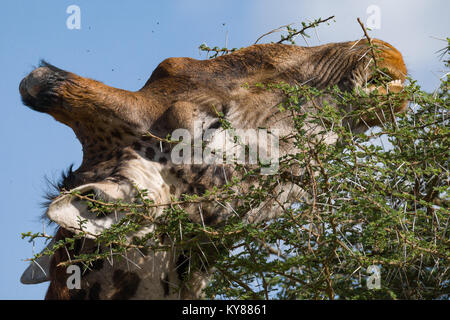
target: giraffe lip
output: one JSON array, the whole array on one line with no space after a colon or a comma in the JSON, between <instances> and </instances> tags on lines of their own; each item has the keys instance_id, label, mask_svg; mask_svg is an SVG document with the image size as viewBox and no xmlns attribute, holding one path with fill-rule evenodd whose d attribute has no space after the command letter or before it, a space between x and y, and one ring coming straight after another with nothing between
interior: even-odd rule
<instances>
[{"instance_id":1,"label":"giraffe lip","mask_svg":"<svg viewBox=\"0 0 450 320\"><path fill-rule=\"evenodd\" d=\"M34 110L39 111L43 111L41 106L38 103L38 96L40 89L40 83L39 79L43 73L43 70L39 70L42 68L38 68L33 71L27 76L23 78L19 85L19 91L21 95L22 101L26 106L28 106Z\"/></svg>"},{"instance_id":2,"label":"giraffe lip","mask_svg":"<svg viewBox=\"0 0 450 320\"><path fill-rule=\"evenodd\" d=\"M396 84L403 85L402 81L399 79L395 79L397 80L393 80L388 83L389 84Z\"/></svg>"},{"instance_id":3,"label":"giraffe lip","mask_svg":"<svg viewBox=\"0 0 450 320\"><path fill-rule=\"evenodd\" d=\"M385 94L392 92L397 93L403 90L404 88L404 82L398 78L387 83L383 86L378 86L372 85L366 86L366 87L362 89L368 94L376 90L379 92L385 92Z\"/></svg>"},{"instance_id":4,"label":"giraffe lip","mask_svg":"<svg viewBox=\"0 0 450 320\"><path fill-rule=\"evenodd\" d=\"M41 79L45 71L44 68L39 68L32 71L27 77L23 78L19 86L19 90L23 98L24 97L37 98L37 96L40 90Z\"/></svg>"},{"instance_id":5,"label":"giraffe lip","mask_svg":"<svg viewBox=\"0 0 450 320\"><path fill-rule=\"evenodd\" d=\"M47 112L61 104L58 92L61 83L67 80L70 74L66 72L50 65L45 62L41 62L41 66L35 69L22 79L19 85L19 91L21 95L22 101L25 105L36 111L49 113Z\"/></svg>"},{"instance_id":6,"label":"giraffe lip","mask_svg":"<svg viewBox=\"0 0 450 320\"><path fill-rule=\"evenodd\" d=\"M388 89L392 87L395 87L403 89L404 88L404 84L400 79L396 79L391 81L386 85Z\"/></svg>"}]
</instances>

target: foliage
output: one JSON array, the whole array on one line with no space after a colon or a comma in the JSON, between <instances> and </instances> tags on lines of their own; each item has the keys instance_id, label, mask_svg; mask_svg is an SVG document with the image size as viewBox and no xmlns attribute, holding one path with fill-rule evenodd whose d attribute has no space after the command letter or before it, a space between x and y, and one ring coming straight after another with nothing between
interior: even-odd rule
<instances>
[{"instance_id":1,"label":"foliage","mask_svg":"<svg viewBox=\"0 0 450 320\"><path fill-rule=\"evenodd\" d=\"M279 108L294 118L295 129L289 137L300 151L281 157L278 173L258 177L258 182L244 194L238 194L233 187L245 181L256 172L238 166L242 173L220 189L207 190L204 194L174 199L174 204L216 201L225 205L239 198L239 206L234 208L235 214L223 225L207 226L191 221L185 211L174 205L166 208L163 216L155 217L150 214L156 205L146 198L146 190L140 190L136 203L104 203L86 195L76 195L90 203L91 211L106 214L115 210L127 211L128 216L103 233L96 241L103 246L114 246L112 252L73 257L86 265L112 254L122 254L127 248L148 248L148 239L153 239L151 250L166 250L173 247L159 243L160 235L165 233L178 250L189 254L191 271L206 265L212 266L212 280L206 291L206 298L244 299L448 299L450 292L449 280L450 244L448 235L449 215L449 179L448 170L449 148L449 74L434 93L424 92L412 78L401 94L390 93L382 97L375 92L342 92L336 87L319 90L306 86L291 86L284 84L258 85L265 90L280 90L288 98ZM307 196L295 203L277 202L284 212L276 218L259 223L246 223L242 218L247 212L270 197L278 184L291 181L305 190ZM379 129L357 134L348 129L348 119L361 119L368 108L355 108L351 113L343 114L334 105L363 106L369 100L385 119ZM368 289L367 284L369 266L377 266L381 271L381 285L379 289ZM130 244L125 241L125 235L150 225L156 226L153 231ZM311 136L305 134L305 121L321 124L323 131ZM410 101L408 112L393 117L393 111L405 98ZM338 136L338 142L329 146L322 140L323 134L331 132ZM290 175L290 167L300 163L304 173L297 176ZM225 54L235 50L210 48L205 45L202 50ZM303 106L310 101L316 108L314 113L306 115ZM73 244L74 238L56 243L55 249ZM290 28L282 40L290 41L297 32ZM49 235L28 233L22 235L32 240ZM328 99L320 106L313 102L325 95ZM448 47L441 53L448 68Z\"/></svg>"}]
</instances>

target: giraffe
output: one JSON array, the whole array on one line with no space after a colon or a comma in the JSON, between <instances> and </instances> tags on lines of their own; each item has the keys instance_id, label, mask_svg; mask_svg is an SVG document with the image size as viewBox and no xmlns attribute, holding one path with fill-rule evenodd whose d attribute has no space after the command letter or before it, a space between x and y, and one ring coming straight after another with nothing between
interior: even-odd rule
<instances>
[{"instance_id":1,"label":"giraffe","mask_svg":"<svg viewBox=\"0 0 450 320\"><path fill-rule=\"evenodd\" d=\"M143 87L135 92L114 88L92 79L83 77L43 62L21 81L19 88L23 103L35 111L46 113L72 129L81 143L83 150L82 164L74 171L70 168L58 186L60 190L75 190L82 194L90 191L105 200L135 201L135 186L148 190L148 197L156 203L167 203L184 193L201 194L210 187L223 185L233 172L231 166L208 164L174 164L171 158L171 145L155 137L164 137L182 127L195 136L195 121L201 121L203 128L215 130L220 127L217 111L237 129L266 127L288 133L293 127L292 120L277 112L277 106L285 98L280 92L242 87L246 83L270 83L307 84L319 88L336 85L347 92L361 86L371 77L366 41L352 41L311 47L279 44L258 44L209 60L199 60L188 58L169 58L159 64ZM124 259L108 261L99 260L83 275L81 289L68 289L66 282L68 276L66 269L57 265L82 252L90 252L96 249L94 238L87 235L84 241L77 242L72 250L57 250L53 256L44 256L38 259L39 269L32 263L20 278L23 283L35 283L51 281L45 299L200 299L209 278L209 270L193 270L189 281L183 281L182 274L187 258L174 249L166 252L142 252L132 249ZM67 193L52 198L46 212L48 218L59 226L53 241L48 245L79 232L78 218L87 219L86 229L92 234L99 234L124 216L96 217L79 198ZM402 90L407 71L401 53L388 43L373 38L378 47L379 67L384 68L392 80L388 89L397 92ZM229 212L211 205L200 208L187 208L191 218L197 221L201 218L206 225L215 225ZM253 213L252 221L260 221L275 216L277 212L268 207ZM378 123L374 122L349 123L354 131L364 131ZM290 194L285 196L294 199L302 191L290 188ZM293 147L286 143L280 146L280 156ZM407 102L394 111L403 113ZM162 208L156 208L155 215L163 215ZM331 137L329 143L334 143L335 138Z\"/></svg>"}]
</instances>

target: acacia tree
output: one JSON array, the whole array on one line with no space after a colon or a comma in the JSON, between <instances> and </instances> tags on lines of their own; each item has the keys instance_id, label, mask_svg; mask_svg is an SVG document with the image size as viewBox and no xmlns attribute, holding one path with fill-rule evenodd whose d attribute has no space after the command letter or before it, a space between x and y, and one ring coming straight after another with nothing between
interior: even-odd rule
<instances>
[{"instance_id":1,"label":"acacia tree","mask_svg":"<svg viewBox=\"0 0 450 320\"><path fill-rule=\"evenodd\" d=\"M113 246L111 252L79 255L66 264L81 263L87 267L96 260L108 258L113 251L120 253L132 248L149 248L147 240L159 238L164 233L173 243L169 246L154 242L150 250L166 250L174 246L190 257L185 277L191 276L189 270L212 268L212 280L205 292L207 298L240 299L448 299L450 293L449 278L450 258L448 230L449 218L449 177L448 170L449 148L449 104L448 97L449 77L447 73L434 93L426 93L412 78L402 92L383 95L361 91L343 92L336 87L319 90L306 86L292 86L282 83L264 84L248 84L267 90L279 90L287 96L278 109L293 117L295 129L286 139L294 139L297 151L279 158L279 170L271 175L256 175L261 166L251 169L236 165L241 174L219 189L208 190L202 195L184 195L173 203L185 203L213 201L225 204L239 198L239 204L224 225L208 226L190 220L187 213L178 206L167 207L163 216L149 219L148 212L156 205L146 198L146 190L140 190L137 203L105 203L74 193L88 203L93 213L106 214L115 210L127 210L128 216L97 237L98 245ZM250 209L264 202L269 197L274 198L282 209L282 214L270 220L257 223L245 223L242 219ZM281 201L274 192L279 183L291 182L302 188L307 196L294 203ZM349 119L362 119L369 114L383 118L378 129L356 134L346 126ZM289 26L279 42L293 41L297 35L307 37L306 31L334 17L303 24L301 30ZM150 223L157 227L152 232L130 244L125 241L124 235L138 230ZM53 254L58 248L73 246L75 240L84 237L82 233L59 242L42 254ZM234 186L256 176L258 182L244 194L235 192ZM211 58L238 50L201 45L200 49L212 54ZM304 131L305 121L320 123L324 131L307 136ZM391 81L374 63L375 86L382 86ZM394 116L393 110L406 99L410 101L408 112ZM331 145L322 140L323 132L338 135L338 143ZM449 37L441 56L446 67L450 66L449 56L450 41ZM32 241L38 238L52 238L46 234L27 232L22 235ZM288 169L299 162L304 169L302 175L293 176ZM317 107L314 114L306 116L303 107L308 102ZM353 105L355 111L343 114L335 105ZM361 23L369 44L368 50L376 50ZM221 118L223 129L230 129L230 123ZM324 96L328 98L320 105L314 103Z\"/></svg>"}]
</instances>

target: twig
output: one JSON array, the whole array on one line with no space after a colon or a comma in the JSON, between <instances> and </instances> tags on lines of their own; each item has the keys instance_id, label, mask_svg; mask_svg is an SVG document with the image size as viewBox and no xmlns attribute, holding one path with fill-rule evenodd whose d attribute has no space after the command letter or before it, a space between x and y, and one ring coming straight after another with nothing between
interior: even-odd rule
<instances>
[{"instance_id":1,"label":"twig","mask_svg":"<svg viewBox=\"0 0 450 320\"><path fill-rule=\"evenodd\" d=\"M363 31L365 36L367 39L369 43L373 59L374 59L374 64L376 69L378 69L377 64L376 57L373 45L372 40L369 36L366 29L364 25L361 21L360 18L357 18L357 20L361 27Z\"/></svg>"},{"instance_id":2,"label":"twig","mask_svg":"<svg viewBox=\"0 0 450 320\"><path fill-rule=\"evenodd\" d=\"M258 41L264 37L271 34L282 30L282 29L292 25L293 24L295 23L291 23L283 26L281 26L266 33L260 36L254 43L255 44L257 44Z\"/></svg>"},{"instance_id":3,"label":"twig","mask_svg":"<svg viewBox=\"0 0 450 320\"><path fill-rule=\"evenodd\" d=\"M329 20L334 18L335 16L333 15L323 20L320 18L317 20L304 27L300 30L285 37L284 36L276 43L280 44L287 40L288 40L294 37L299 34L303 34L307 29L314 27L316 27L318 24L326 22Z\"/></svg>"},{"instance_id":4,"label":"twig","mask_svg":"<svg viewBox=\"0 0 450 320\"><path fill-rule=\"evenodd\" d=\"M153 138L159 141L168 143L173 144L177 143L180 141L175 141L162 138L155 135L148 131L142 136L148 136Z\"/></svg>"}]
</instances>

